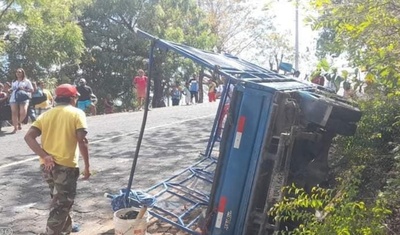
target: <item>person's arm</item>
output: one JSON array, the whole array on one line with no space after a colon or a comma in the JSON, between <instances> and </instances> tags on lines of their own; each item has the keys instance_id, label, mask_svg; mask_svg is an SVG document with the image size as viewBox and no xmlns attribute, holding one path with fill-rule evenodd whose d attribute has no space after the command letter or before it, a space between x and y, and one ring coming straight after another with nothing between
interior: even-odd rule
<instances>
[{"instance_id":1,"label":"person's arm","mask_svg":"<svg viewBox=\"0 0 400 235\"><path fill-rule=\"evenodd\" d=\"M35 154L39 155L40 158L44 161L45 169L49 171L54 167L54 161L53 157L46 152L40 145L37 141L36 138L41 135L41 132L37 127L31 126L24 138L24 139L27 144Z\"/></svg>"},{"instance_id":2,"label":"person's arm","mask_svg":"<svg viewBox=\"0 0 400 235\"><path fill-rule=\"evenodd\" d=\"M32 85L31 81L27 80L27 85L24 89L25 91L33 93L34 91L33 85Z\"/></svg>"},{"instance_id":3,"label":"person's arm","mask_svg":"<svg viewBox=\"0 0 400 235\"><path fill-rule=\"evenodd\" d=\"M0 92L5 96L2 98L0 98L0 102L4 102L3 101L8 99L8 96L6 92Z\"/></svg>"},{"instance_id":4,"label":"person's arm","mask_svg":"<svg viewBox=\"0 0 400 235\"><path fill-rule=\"evenodd\" d=\"M46 97L47 95L48 102L50 107L52 107L54 104L54 99L50 91L47 90Z\"/></svg>"},{"instance_id":5,"label":"person's arm","mask_svg":"<svg viewBox=\"0 0 400 235\"><path fill-rule=\"evenodd\" d=\"M81 155L83 159L85 167L84 168L84 175L83 179L85 180L89 178L90 176L90 171L89 166L90 168L89 160L88 141L86 137L87 132L86 131L85 129L79 129L76 131L76 135L80 152Z\"/></svg>"},{"instance_id":6,"label":"person's arm","mask_svg":"<svg viewBox=\"0 0 400 235\"><path fill-rule=\"evenodd\" d=\"M108 99L103 100L105 101L104 104L106 108L111 108L112 106Z\"/></svg>"},{"instance_id":7,"label":"person's arm","mask_svg":"<svg viewBox=\"0 0 400 235\"><path fill-rule=\"evenodd\" d=\"M136 84L137 80L135 76L132 80L132 87L135 88L136 88Z\"/></svg>"}]
</instances>

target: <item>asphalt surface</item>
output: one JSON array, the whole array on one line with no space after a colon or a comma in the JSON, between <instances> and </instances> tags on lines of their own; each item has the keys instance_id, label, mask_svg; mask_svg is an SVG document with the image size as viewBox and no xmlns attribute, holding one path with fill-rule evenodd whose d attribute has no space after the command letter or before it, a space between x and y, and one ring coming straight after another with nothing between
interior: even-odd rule
<instances>
[{"instance_id":1,"label":"asphalt surface","mask_svg":"<svg viewBox=\"0 0 400 235\"><path fill-rule=\"evenodd\" d=\"M92 175L89 181L80 180L78 184L78 193L73 210L73 217L76 222L81 224L81 234L101 234L87 231L94 231L98 230L112 219L112 212L109 200L103 197L104 193L118 193L119 189L124 188L127 184L142 120L143 112L130 112L88 117L90 150L90 158ZM200 153L205 151L217 108L219 103L206 103L196 105L171 107L154 109L148 113L148 119L136 169L132 189L146 189L186 168L201 159ZM48 212L49 194L47 186L42 180L39 170L39 164L37 158L27 146L23 138L30 125L25 125L22 130L12 135L7 133L13 131L11 127L4 128L0 134L0 228L11 228L16 235L37 234L44 231ZM82 160L79 165L83 167Z\"/></svg>"}]
</instances>

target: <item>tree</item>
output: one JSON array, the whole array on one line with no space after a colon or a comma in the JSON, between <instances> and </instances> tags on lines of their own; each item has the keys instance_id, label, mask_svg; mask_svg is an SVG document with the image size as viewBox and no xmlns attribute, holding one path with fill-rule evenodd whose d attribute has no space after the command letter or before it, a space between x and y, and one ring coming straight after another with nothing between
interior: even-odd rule
<instances>
[{"instance_id":1,"label":"tree","mask_svg":"<svg viewBox=\"0 0 400 235\"><path fill-rule=\"evenodd\" d=\"M357 66L366 67L368 71L376 70L378 76L383 84L392 89L396 89L398 85L400 66L398 59L400 55L400 36L397 31L400 26L400 2L388 0L348 0L344 1L340 0L315 0L310 3L319 11L320 16L313 20L315 29L322 29L322 33L319 42L319 51L322 56L326 53L337 55L344 52L348 53L348 60Z\"/></svg>"},{"instance_id":2,"label":"tree","mask_svg":"<svg viewBox=\"0 0 400 235\"><path fill-rule=\"evenodd\" d=\"M0 46L0 52L6 53L8 65L2 68L11 77L17 67L23 67L30 77L36 78L47 75L55 68L58 70L65 66L70 66L78 63L80 56L84 49L83 42L83 36L80 28L76 23L76 19L83 7L91 2L88 0L74 0L70 1L56 0L27 0L25 1L15 0L9 1L0 1L0 5L4 6L0 12L0 35L4 35L3 47ZM2 52L1 48L5 49Z\"/></svg>"},{"instance_id":3,"label":"tree","mask_svg":"<svg viewBox=\"0 0 400 235\"><path fill-rule=\"evenodd\" d=\"M269 64L269 69L279 71L279 64L284 61L290 61L294 58L293 49L293 45L290 43L288 38L285 33L281 33L274 31L264 35L262 42L261 40L256 43L255 52L254 52L256 59L257 63L264 65L265 64Z\"/></svg>"},{"instance_id":4,"label":"tree","mask_svg":"<svg viewBox=\"0 0 400 235\"><path fill-rule=\"evenodd\" d=\"M193 1L182 0L178 1L166 0L144 2L125 0L96 0L92 6L87 8L79 23L83 29L87 49L81 65L82 69L97 91L102 96L108 93L115 95L122 92L126 95L125 103L131 103L131 80L139 68L147 70L148 60L148 55L150 43L144 39L138 37L133 28L137 27L157 37L191 45L200 48L212 48L214 38L204 21L204 17ZM171 78L178 79L183 79L183 73L194 71L194 66L176 56L161 50L155 50L155 70L152 74L152 88L154 92L153 107L162 107L165 90L165 86Z\"/></svg>"},{"instance_id":5,"label":"tree","mask_svg":"<svg viewBox=\"0 0 400 235\"><path fill-rule=\"evenodd\" d=\"M273 28L271 23L272 15L268 11L268 5L263 8L262 9L258 3L240 0L199 0L198 2L200 7L207 13L207 20L211 26L212 33L218 36L217 42L215 48L217 52L224 52L237 55L254 46L261 40L262 41L267 31Z\"/></svg>"}]
</instances>

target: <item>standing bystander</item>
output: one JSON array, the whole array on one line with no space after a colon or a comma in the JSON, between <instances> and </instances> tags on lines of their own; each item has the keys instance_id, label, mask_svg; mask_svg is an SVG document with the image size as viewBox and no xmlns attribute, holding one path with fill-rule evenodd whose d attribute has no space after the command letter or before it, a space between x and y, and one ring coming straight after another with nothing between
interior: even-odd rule
<instances>
[{"instance_id":1,"label":"standing bystander","mask_svg":"<svg viewBox=\"0 0 400 235\"><path fill-rule=\"evenodd\" d=\"M75 86L68 84L62 84L56 88L55 92L56 96L56 107L40 115L27 132L25 136L25 140L28 146L39 156L41 172L50 189L50 196L52 200L49 217L47 221L46 234L53 235L70 234L72 231L72 221L70 213L76 194L77 184L77 180L79 176L79 168L78 164L79 152L83 158L85 167L84 166L83 179L88 179L90 175L89 166L88 142L86 138L87 128L85 113L75 107L79 94ZM36 140L41 135L41 146Z\"/></svg>"},{"instance_id":2,"label":"standing bystander","mask_svg":"<svg viewBox=\"0 0 400 235\"><path fill-rule=\"evenodd\" d=\"M209 87L208 94L209 102L215 102L216 100L216 88L217 86L215 82L211 79L209 81Z\"/></svg>"},{"instance_id":3,"label":"standing bystander","mask_svg":"<svg viewBox=\"0 0 400 235\"><path fill-rule=\"evenodd\" d=\"M172 85L171 91L170 93L172 102L172 106L177 106L179 105L182 93L180 87L179 88L179 83L174 84L176 85Z\"/></svg>"},{"instance_id":4,"label":"standing bystander","mask_svg":"<svg viewBox=\"0 0 400 235\"><path fill-rule=\"evenodd\" d=\"M53 97L51 93L48 89L45 88L45 85L43 81L41 80L40 79L37 83L38 89L42 89L41 90L46 97L46 100L40 103L35 105L36 115L38 116L44 112L48 110L52 107L54 102Z\"/></svg>"},{"instance_id":5,"label":"standing bystander","mask_svg":"<svg viewBox=\"0 0 400 235\"><path fill-rule=\"evenodd\" d=\"M3 121L8 120L8 117L4 114L6 114L6 110L5 109L8 97L8 94L2 90L4 90L4 86L1 82L0 85L0 132L3 124Z\"/></svg>"},{"instance_id":6,"label":"standing bystander","mask_svg":"<svg viewBox=\"0 0 400 235\"><path fill-rule=\"evenodd\" d=\"M95 116L96 114L96 106L94 102L92 102L92 96L94 96L92 89L86 84L86 80L83 78L81 78L78 85L77 90L80 94L77 104L77 107L85 112L88 107L90 107L91 115Z\"/></svg>"},{"instance_id":7,"label":"standing bystander","mask_svg":"<svg viewBox=\"0 0 400 235\"><path fill-rule=\"evenodd\" d=\"M135 76L132 81L132 85L136 93L136 97L138 102L138 106L139 110L143 110L144 103L146 95L147 89L147 85L148 79L143 70L139 68L138 72L138 76Z\"/></svg>"},{"instance_id":8,"label":"standing bystander","mask_svg":"<svg viewBox=\"0 0 400 235\"><path fill-rule=\"evenodd\" d=\"M15 134L17 130L21 130L21 124L25 118L27 114L28 105L29 103L29 99L31 98L31 94L34 90L31 82L26 76L25 72L22 68L18 68L16 72L16 79L12 83L12 93L9 100L12 112L12 122L15 129L11 132Z\"/></svg>"},{"instance_id":9,"label":"standing bystander","mask_svg":"<svg viewBox=\"0 0 400 235\"><path fill-rule=\"evenodd\" d=\"M199 96L198 98L199 85L198 78L195 74L192 79L189 80L189 89L191 96L191 103L193 103L193 98L195 99L195 103L198 103Z\"/></svg>"}]
</instances>

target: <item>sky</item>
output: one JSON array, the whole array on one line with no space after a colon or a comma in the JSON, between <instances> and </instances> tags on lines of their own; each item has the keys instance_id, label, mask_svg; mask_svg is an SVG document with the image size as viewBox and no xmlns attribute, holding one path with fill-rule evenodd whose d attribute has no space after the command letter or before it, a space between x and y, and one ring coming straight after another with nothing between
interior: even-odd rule
<instances>
[{"instance_id":1,"label":"sky","mask_svg":"<svg viewBox=\"0 0 400 235\"><path fill-rule=\"evenodd\" d=\"M316 39L318 36L318 32L312 30L309 25L308 27L304 21L304 19L312 12L305 12L303 8L299 7L299 49L300 53L307 53L307 48L311 56L310 61L299 60L299 69L304 76L306 73L310 74L315 68L318 61L315 56L316 46ZM289 2L289 0L269 0L273 2L273 11L276 15L275 23L281 27L278 28L284 32L287 30L291 31L293 35L288 35L290 36L294 46L295 40L295 7L293 3ZM348 66L348 61L343 56L338 58L332 59L334 58L329 59L332 66L342 69L351 70ZM304 3L309 0L298 0ZM294 60L292 63L294 64Z\"/></svg>"},{"instance_id":2,"label":"sky","mask_svg":"<svg viewBox=\"0 0 400 235\"><path fill-rule=\"evenodd\" d=\"M289 31L292 33L288 36L295 46L295 5L287 0L275 0L272 5L272 11L276 14L276 18L274 22L277 27L278 31L285 32ZM304 20L308 13L303 10L300 6L299 8L299 50L300 54L305 53L308 49L312 55L315 54L316 43L315 40L317 36L317 32L313 32L311 28L304 23ZM299 60L299 70L306 72L315 68L316 58L312 57L313 61L305 61ZM294 61L291 62L294 64Z\"/></svg>"}]
</instances>

